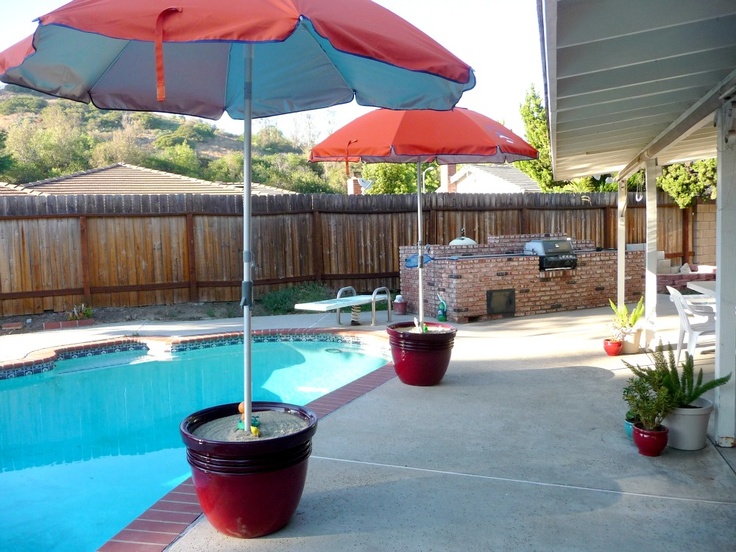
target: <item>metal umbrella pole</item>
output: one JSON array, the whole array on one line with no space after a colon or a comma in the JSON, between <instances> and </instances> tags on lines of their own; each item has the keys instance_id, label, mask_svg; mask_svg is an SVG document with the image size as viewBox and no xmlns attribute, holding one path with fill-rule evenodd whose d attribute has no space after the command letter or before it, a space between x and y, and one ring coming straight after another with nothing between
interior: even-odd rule
<instances>
[{"instance_id":1,"label":"metal umbrella pole","mask_svg":"<svg viewBox=\"0 0 736 552\"><path fill-rule=\"evenodd\" d=\"M241 305L243 309L244 375L244 396L243 429L249 432L252 418L252 355L251 330L252 326L251 311L253 299L252 264L253 260L251 251L252 239L251 175L252 171L251 152L252 132L252 74L254 51L253 43L244 45L244 160L243 213L243 278L241 296Z\"/></svg>"}]
</instances>

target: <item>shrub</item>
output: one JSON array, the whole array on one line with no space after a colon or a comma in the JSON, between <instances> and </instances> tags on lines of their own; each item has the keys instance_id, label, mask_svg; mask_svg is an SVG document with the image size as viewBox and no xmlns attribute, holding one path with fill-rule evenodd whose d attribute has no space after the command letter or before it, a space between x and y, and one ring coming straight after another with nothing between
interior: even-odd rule
<instances>
[{"instance_id":1,"label":"shrub","mask_svg":"<svg viewBox=\"0 0 736 552\"><path fill-rule=\"evenodd\" d=\"M315 283L308 283L267 293L263 297L260 302L270 315L289 314L295 314L294 305L298 303L317 301L327 299L331 299L335 297L334 291L322 285Z\"/></svg>"}]
</instances>

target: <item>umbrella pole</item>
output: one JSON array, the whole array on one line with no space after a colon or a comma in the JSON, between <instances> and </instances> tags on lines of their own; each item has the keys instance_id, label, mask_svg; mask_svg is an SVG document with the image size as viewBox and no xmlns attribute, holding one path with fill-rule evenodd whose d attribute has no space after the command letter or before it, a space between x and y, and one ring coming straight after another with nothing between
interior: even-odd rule
<instances>
[{"instance_id":1,"label":"umbrella pole","mask_svg":"<svg viewBox=\"0 0 736 552\"><path fill-rule=\"evenodd\" d=\"M243 276L241 299L241 304L243 308L244 376L244 398L243 427L245 431L250 431L252 412L252 349L251 330L252 326L251 311L253 298L251 235L252 231L251 187L252 164L251 160L252 150L252 84L253 44L244 44L244 155L243 200Z\"/></svg>"},{"instance_id":2,"label":"umbrella pole","mask_svg":"<svg viewBox=\"0 0 736 552\"><path fill-rule=\"evenodd\" d=\"M418 253L418 301L419 327L423 329L424 321L423 283L423 273L424 259L422 239L422 186L421 159L417 163L417 210L418 228L417 233L418 237L417 241Z\"/></svg>"}]
</instances>

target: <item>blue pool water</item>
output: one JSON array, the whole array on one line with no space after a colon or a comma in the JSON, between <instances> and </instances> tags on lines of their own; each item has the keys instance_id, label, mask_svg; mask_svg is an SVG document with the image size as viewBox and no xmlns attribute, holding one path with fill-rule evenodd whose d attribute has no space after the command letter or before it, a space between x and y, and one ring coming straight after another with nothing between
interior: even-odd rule
<instances>
[{"instance_id":1,"label":"blue pool water","mask_svg":"<svg viewBox=\"0 0 736 552\"><path fill-rule=\"evenodd\" d=\"M194 411L213 405L242 401L242 345L229 345L159 357L139 352L115 353L59 362L52 372L0 381L0 551L94 551L166 493L190 476L178 429L181 420ZM294 342L253 343L253 400L277 401L303 405L386 364L386 358L343 342Z\"/></svg>"}]
</instances>

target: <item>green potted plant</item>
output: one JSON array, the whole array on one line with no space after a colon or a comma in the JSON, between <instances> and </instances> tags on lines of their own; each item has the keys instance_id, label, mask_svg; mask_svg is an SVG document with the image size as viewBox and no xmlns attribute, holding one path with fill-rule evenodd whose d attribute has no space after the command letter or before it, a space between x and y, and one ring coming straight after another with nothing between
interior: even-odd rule
<instances>
[{"instance_id":1,"label":"green potted plant","mask_svg":"<svg viewBox=\"0 0 736 552\"><path fill-rule=\"evenodd\" d=\"M647 456L658 456L667 445L668 437L668 428L661 423L674 407L674 400L665 381L667 376L664 371L655 367L636 367L624 361L624 363L633 373L623 390L623 399L627 402L630 413L640 420L633 425L633 440L641 454Z\"/></svg>"},{"instance_id":2,"label":"green potted plant","mask_svg":"<svg viewBox=\"0 0 736 552\"><path fill-rule=\"evenodd\" d=\"M644 314L645 309L644 304L644 297L642 296L635 307L630 312L624 302L619 307L609 298L609 302L614 314L611 324L612 340L624 342L621 350L622 354L629 354L638 353L640 349L639 341L640 343L641 328L637 326Z\"/></svg>"},{"instance_id":3,"label":"green potted plant","mask_svg":"<svg viewBox=\"0 0 736 552\"><path fill-rule=\"evenodd\" d=\"M656 368L664 373L663 382L673 400L674 407L663 422L669 429L669 446L682 450L700 450L706 446L707 428L710 416L713 409L713 403L701 395L729 382L732 374L703 383L703 372L701 368L695 377L693 356L687 353L681 371L679 370L670 343L664 348L660 342L652 356Z\"/></svg>"}]
</instances>

